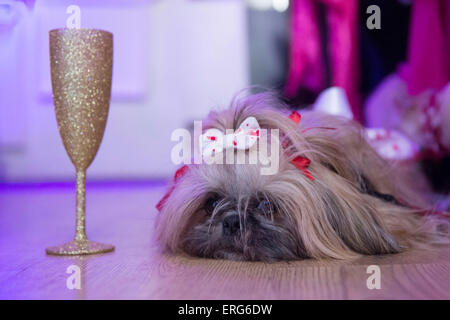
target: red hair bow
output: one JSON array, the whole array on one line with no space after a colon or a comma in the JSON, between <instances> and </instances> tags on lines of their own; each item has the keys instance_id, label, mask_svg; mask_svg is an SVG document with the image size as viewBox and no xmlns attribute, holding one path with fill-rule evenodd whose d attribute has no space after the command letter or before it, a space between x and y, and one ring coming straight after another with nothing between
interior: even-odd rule
<instances>
[{"instance_id":1,"label":"red hair bow","mask_svg":"<svg viewBox=\"0 0 450 320\"><path fill-rule=\"evenodd\" d=\"M161 211L167 200L169 198L175 187L175 183L187 172L188 168L188 166L187 165L183 165L183 166L176 170L174 177L174 183L166 193L157 204L155 208L159 211Z\"/></svg>"},{"instance_id":2,"label":"red hair bow","mask_svg":"<svg viewBox=\"0 0 450 320\"><path fill-rule=\"evenodd\" d=\"M294 158L294 159L290 161L296 168L304 173L307 178L313 181L315 180L311 173L307 170L311 161L308 158L300 156L298 156ZM289 118L295 122L297 124L299 124L301 119L301 115L296 111L292 111L292 112L289 116Z\"/></svg>"}]
</instances>

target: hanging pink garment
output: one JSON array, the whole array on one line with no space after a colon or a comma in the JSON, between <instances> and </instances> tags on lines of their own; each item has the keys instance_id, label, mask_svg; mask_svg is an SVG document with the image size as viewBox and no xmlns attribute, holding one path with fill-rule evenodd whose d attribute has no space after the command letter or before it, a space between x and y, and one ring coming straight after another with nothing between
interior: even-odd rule
<instances>
[{"instance_id":1,"label":"hanging pink garment","mask_svg":"<svg viewBox=\"0 0 450 320\"><path fill-rule=\"evenodd\" d=\"M365 107L368 126L376 126L399 130L406 134L415 142L419 144L421 151L421 157L438 160L450 155L450 13L450 0L414 0L412 4L407 58L406 62L401 64L396 73L386 78L371 95L367 100Z\"/></svg>"},{"instance_id":2,"label":"hanging pink garment","mask_svg":"<svg viewBox=\"0 0 450 320\"><path fill-rule=\"evenodd\" d=\"M411 21L408 48L408 61L400 70L400 75L406 83L409 95L417 95L428 89L439 90L443 88L450 80L450 54L449 50L450 42L449 22L450 1L446 0L414 0L411 13Z\"/></svg>"},{"instance_id":3,"label":"hanging pink garment","mask_svg":"<svg viewBox=\"0 0 450 320\"><path fill-rule=\"evenodd\" d=\"M356 0L292 0L291 15L290 56L289 68L285 91L286 97L294 97L301 86L318 93L325 88L325 69L322 59L322 52L317 15L317 4L322 2L325 6L327 30L329 35L328 51L331 65L331 85L341 87L345 90L350 102L355 119L361 121L360 103L358 95L359 64L357 23L358 15L358 4Z\"/></svg>"},{"instance_id":4,"label":"hanging pink garment","mask_svg":"<svg viewBox=\"0 0 450 320\"><path fill-rule=\"evenodd\" d=\"M411 21L408 48L408 61L399 68L399 75L406 85L408 94L413 98L418 97L420 108L420 112L417 121L420 125L422 136L428 138L423 145L423 152L425 156L439 159L442 156L450 153L450 135L448 127L450 119L445 118L450 109L450 102L443 89L450 81L450 39L449 24L450 0L414 0L411 13Z\"/></svg>"}]
</instances>

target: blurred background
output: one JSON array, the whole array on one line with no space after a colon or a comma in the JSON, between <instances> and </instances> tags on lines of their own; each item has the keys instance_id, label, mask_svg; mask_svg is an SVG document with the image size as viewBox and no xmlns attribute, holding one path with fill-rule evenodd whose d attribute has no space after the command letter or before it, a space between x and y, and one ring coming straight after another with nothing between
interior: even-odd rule
<instances>
[{"instance_id":1,"label":"blurred background","mask_svg":"<svg viewBox=\"0 0 450 320\"><path fill-rule=\"evenodd\" d=\"M252 85L260 85L277 91L282 99L293 109L303 108L313 103L321 91L331 86L340 86L345 90L355 119L366 126L399 130L420 147L420 157L414 156L415 161L424 164L424 169L439 190L448 190L448 179L441 179L449 172L450 128L450 66L449 44L450 40L450 2L446 0L219 0L111 0L107 1L71 0L34 0L24 1L0 0L0 183L70 181L74 180L74 169L64 149L58 132L52 101L49 65L48 30L65 27L69 15L65 10L72 4L81 8L81 27L104 29L114 33L114 56L113 85L110 112L104 138L96 158L88 171L88 180L156 180L170 178L175 168L169 157L174 143L169 140L173 130L180 127L190 128L195 120L201 120L212 108L225 107L237 90Z\"/></svg>"}]
</instances>

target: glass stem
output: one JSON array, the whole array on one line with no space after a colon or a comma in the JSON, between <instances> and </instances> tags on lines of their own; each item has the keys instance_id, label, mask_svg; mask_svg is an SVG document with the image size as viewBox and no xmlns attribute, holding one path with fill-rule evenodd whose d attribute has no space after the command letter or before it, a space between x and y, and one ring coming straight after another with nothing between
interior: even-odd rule
<instances>
[{"instance_id":1,"label":"glass stem","mask_svg":"<svg viewBox=\"0 0 450 320\"><path fill-rule=\"evenodd\" d=\"M76 227L75 240L87 240L85 229L85 193L86 173L85 169L78 169L76 173Z\"/></svg>"}]
</instances>

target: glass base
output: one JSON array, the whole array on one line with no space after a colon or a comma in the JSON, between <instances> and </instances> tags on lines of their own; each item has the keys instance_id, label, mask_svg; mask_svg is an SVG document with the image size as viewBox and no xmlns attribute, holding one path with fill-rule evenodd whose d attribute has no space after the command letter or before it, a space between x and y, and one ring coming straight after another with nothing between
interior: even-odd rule
<instances>
[{"instance_id":1,"label":"glass base","mask_svg":"<svg viewBox=\"0 0 450 320\"><path fill-rule=\"evenodd\" d=\"M104 244L92 241L85 239L87 240L74 240L58 246L48 247L45 252L50 255L87 255L92 254L105 253L110 252L114 250L114 245Z\"/></svg>"}]
</instances>

